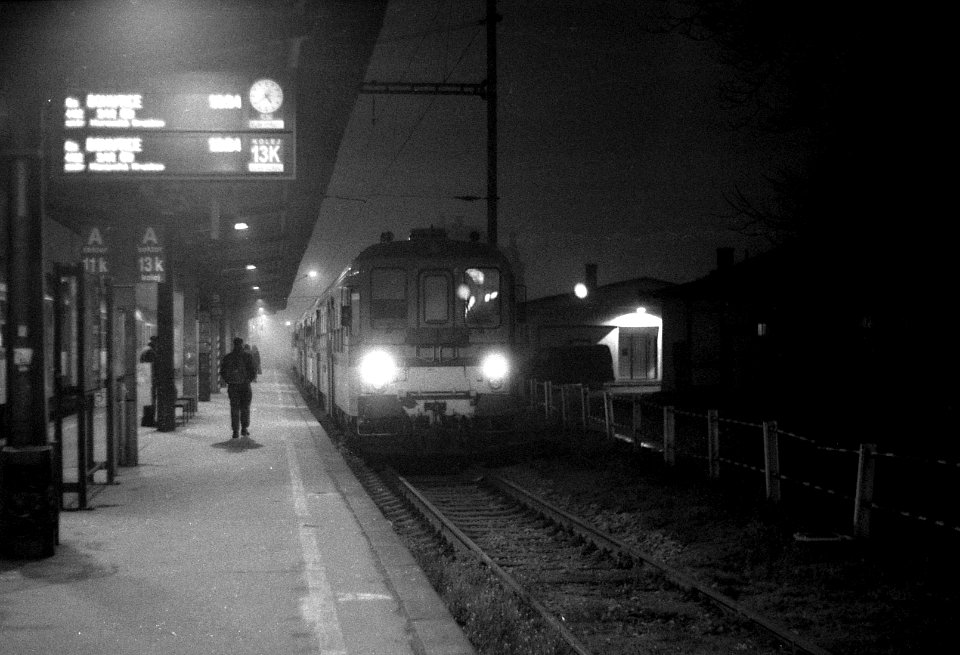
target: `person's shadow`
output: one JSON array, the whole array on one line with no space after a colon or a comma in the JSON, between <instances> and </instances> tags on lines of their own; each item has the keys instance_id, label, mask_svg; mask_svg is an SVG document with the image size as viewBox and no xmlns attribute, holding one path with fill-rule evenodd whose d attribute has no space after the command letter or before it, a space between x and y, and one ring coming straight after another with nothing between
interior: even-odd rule
<instances>
[{"instance_id":1,"label":"person's shadow","mask_svg":"<svg viewBox=\"0 0 960 655\"><path fill-rule=\"evenodd\" d=\"M222 442L212 444L213 447L223 449L229 452L238 453L247 450L260 448L264 445L255 441L248 436L243 436L235 439L231 438Z\"/></svg>"}]
</instances>

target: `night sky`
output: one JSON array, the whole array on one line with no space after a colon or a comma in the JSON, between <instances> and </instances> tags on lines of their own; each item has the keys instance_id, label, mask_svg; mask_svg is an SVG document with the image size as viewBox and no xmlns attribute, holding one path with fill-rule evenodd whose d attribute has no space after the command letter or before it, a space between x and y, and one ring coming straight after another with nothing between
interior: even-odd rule
<instances>
[{"instance_id":1,"label":"night sky","mask_svg":"<svg viewBox=\"0 0 960 655\"><path fill-rule=\"evenodd\" d=\"M516 0L499 2L499 241L522 261L530 299L570 291L588 262L597 263L600 284L647 276L681 283L702 277L715 267L717 247L735 247L737 261L771 247L768 238L742 234L728 201L741 195L753 202L775 201L769 181L798 162L803 138L827 134L818 169L806 177L819 185L817 203L785 207L813 222L812 241L838 243L835 259L854 253L850 268L895 290L897 297L930 288L953 273L945 195L953 187L941 158L952 158L951 72L946 70L945 20L865 3L846 3L826 10L800 1L706 0L692 4L741 10L756 23L750 42L756 63L786 53L814 61L788 84L775 117L786 125L763 125L750 113L770 99L761 96L732 109L720 97L721 84L734 72L716 38L695 40L664 27L651 15L665 8L690 8L690 0L645 0L634 2ZM470 97L358 95L339 151L321 154L337 161L331 180L316 179L315 191L326 196L317 208L314 234L300 265L300 275L317 268L321 276L295 282L286 314L292 317L360 251L389 229L402 239L411 228L434 224L486 227L486 145L484 101ZM200 53L221 64L276 47L285 29L274 2L205 0L0 3L0 27L6 29L15 6L21 26L55 24L39 39L0 43L0 83L12 90L17 77L34 92L47 76L81 79L103 68L150 75L154 68L196 67ZM485 77L484 0L391 0L366 76L367 81L481 82ZM336 3L319 3L321 11L337 11ZM862 268L860 252L872 253ZM297 184L314 184L306 174ZM251 11L264 17L254 25Z\"/></svg>"},{"instance_id":2,"label":"night sky","mask_svg":"<svg viewBox=\"0 0 960 655\"><path fill-rule=\"evenodd\" d=\"M655 3L590 2L501 2L502 20L498 28L499 120L499 243L514 249L524 265L529 298L568 292L582 278L585 262L597 262L600 284L646 276L682 283L707 274L715 265L717 247L736 247L738 259L769 247L768 241L737 233L726 198L736 187L750 194L763 192L763 176L773 173L791 150L791 142L731 126L736 116L721 109L716 80L721 72L710 43L699 43L679 35L659 33L648 12ZM337 166L300 271L321 270L318 280L303 279L295 285L288 308L294 314L310 291L330 282L354 254L388 230L403 238L413 226L460 223L486 229L485 202L456 200L456 196L486 196L485 102L472 97L359 96L337 159ZM423 2L393 0L366 77L368 81L480 82L485 76L483 2Z\"/></svg>"}]
</instances>

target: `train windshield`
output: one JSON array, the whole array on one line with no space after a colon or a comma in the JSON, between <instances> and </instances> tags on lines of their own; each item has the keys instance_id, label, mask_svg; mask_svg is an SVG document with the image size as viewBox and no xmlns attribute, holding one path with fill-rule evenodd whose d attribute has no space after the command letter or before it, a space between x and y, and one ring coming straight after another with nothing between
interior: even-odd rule
<instances>
[{"instance_id":1,"label":"train windshield","mask_svg":"<svg viewBox=\"0 0 960 655\"><path fill-rule=\"evenodd\" d=\"M406 272L399 268L376 268L371 271L371 293L370 314L374 327L388 327L398 323L405 324L407 317L406 282Z\"/></svg>"},{"instance_id":2,"label":"train windshield","mask_svg":"<svg viewBox=\"0 0 960 655\"><path fill-rule=\"evenodd\" d=\"M501 283L499 270L494 268L468 268L464 272L457 289L458 298L463 302L464 321L466 325L473 327L495 327L499 325L501 320Z\"/></svg>"}]
</instances>

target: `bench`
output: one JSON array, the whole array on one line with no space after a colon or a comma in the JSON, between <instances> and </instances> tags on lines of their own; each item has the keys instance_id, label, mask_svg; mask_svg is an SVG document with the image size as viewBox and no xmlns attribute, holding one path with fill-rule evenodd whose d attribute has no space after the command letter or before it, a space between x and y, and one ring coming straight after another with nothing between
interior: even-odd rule
<instances>
[{"instance_id":1,"label":"bench","mask_svg":"<svg viewBox=\"0 0 960 655\"><path fill-rule=\"evenodd\" d=\"M185 424L193 417L197 410L197 400L192 397L178 397L174 403L175 409L179 408L181 411L178 421L181 424Z\"/></svg>"}]
</instances>

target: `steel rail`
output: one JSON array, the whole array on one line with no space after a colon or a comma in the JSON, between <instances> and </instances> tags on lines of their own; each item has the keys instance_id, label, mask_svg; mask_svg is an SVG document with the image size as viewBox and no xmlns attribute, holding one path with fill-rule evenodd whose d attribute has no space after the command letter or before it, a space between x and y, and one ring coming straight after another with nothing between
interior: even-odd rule
<instances>
[{"instance_id":1,"label":"steel rail","mask_svg":"<svg viewBox=\"0 0 960 655\"><path fill-rule=\"evenodd\" d=\"M394 472L390 472L397 481L399 490L422 514L444 540L476 557L481 561L502 580L505 585L540 615L545 622L557 631L561 638L579 655L595 655L564 626L561 621L525 589L505 570L494 561L471 539L458 528L447 518L407 480Z\"/></svg>"},{"instance_id":2,"label":"steel rail","mask_svg":"<svg viewBox=\"0 0 960 655\"><path fill-rule=\"evenodd\" d=\"M659 570L672 582L685 590L696 592L709 599L723 609L740 616L759 626L796 652L810 655L832 655L829 651L805 639L790 633L788 629L749 609L725 595L707 587L689 575L660 561L629 544L599 530L578 518L540 498L511 481L485 471L475 472L501 491L509 495L524 505L569 530L575 531L587 538L599 549L627 555Z\"/></svg>"}]
</instances>

